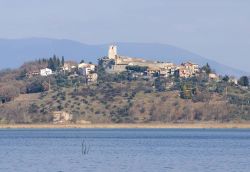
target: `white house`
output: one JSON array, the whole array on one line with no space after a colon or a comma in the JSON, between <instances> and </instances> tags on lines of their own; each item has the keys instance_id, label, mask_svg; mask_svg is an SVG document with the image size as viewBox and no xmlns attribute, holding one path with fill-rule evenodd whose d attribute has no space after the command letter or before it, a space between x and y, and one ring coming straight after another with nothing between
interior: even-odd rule
<instances>
[{"instance_id":1,"label":"white house","mask_svg":"<svg viewBox=\"0 0 250 172\"><path fill-rule=\"evenodd\" d=\"M96 66L93 64L84 63L80 63L79 65L78 63L78 68L89 68L93 71L94 71Z\"/></svg>"},{"instance_id":2,"label":"white house","mask_svg":"<svg viewBox=\"0 0 250 172\"><path fill-rule=\"evenodd\" d=\"M231 77L229 78L229 82L234 84L237 85L238 85L238 81L237 78Z\"/></svg>"},{"instance_id":3,"label":"white house","mask_svg":"<svg viewBox=\"0 0 250 172\"><path fill-rule=\"evenodd\" d=\"M46 69L41 69L40 71L40 75L43 76L48 76L53 74L52 70L48 68L44 68Z\"/></svg>"},{"instance_id":4,"label":"white house","mask_svg":"<svg viewBox=\"0 0 250 172\"><path fill-rule=\"evenodd\" d=\"M209 75L209 79L218 80L219 78L219 76L214 73L210 73Z\"/></svg>"},{"instance_id":5,"label":"white house","mask_svg":"<svg viewBox=\"0 0 250 172\"><path fill-rule=\"evenodd\" d=\"M62 68L63 71L71 71L71 70L76 68L77 67L77 63L73 61L66 61L64 64L64 66Z\"/></svg>"},{"instance_id":6,"label":"white house","mask_svg":"<svg viewBox=\"0 0 250 172\"><path fill-rule=\"evenodd\" d=\"M80 73L81 74L85 76L89 75L90 73L95 71L95 65L91 64L84 63L80 63L78 66L78 69Z\"/></svg>"},{"instance_id":7,"label":"white house","mask_svg":"<svg viewBox=\"0 0 250 172\"><path fill-rule=\"evenodd\" d=\"M78 70L81 76L82 74L85 78L86 76L86 81L89 82L93 82L97 81L98 76L96 72L95 71L96 66L94 64L80 63L78 66Z\"/></svg>"}]
</instances>

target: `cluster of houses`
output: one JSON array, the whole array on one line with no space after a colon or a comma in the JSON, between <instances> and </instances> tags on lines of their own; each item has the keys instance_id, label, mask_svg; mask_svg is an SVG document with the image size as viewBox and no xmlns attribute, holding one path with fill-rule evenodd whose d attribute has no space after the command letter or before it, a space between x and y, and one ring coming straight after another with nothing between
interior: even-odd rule
<instances>
[{"instance_id":1,"label":"cluster of houses","mask_svg":"<svg viewBox=\"0 0 250 172\"><path fill-rule=\"evenodd\" d=\"M146 60L141 58L137 58L125 56L118 55L117 50L117 46L111 45L108 51L108 56L103 57L99 59L104 68L107 73L120 73L128 70L128 67L143 67L144 71L137 72L137 74L135 75L160 76L166 77L171 76L176 76L182 78L187 78L192 77L198 75L201 71L198 64L190 62L183 63L179 65L169 62L162 62ZM61 67L59 72L66 73L71 73L70 77L71 76L83 76L86 78L86 82L93 82L97 81L98 75L96 71L97 66L95 64L85 63L83 62L78 64L72 61L66 61L62 67ZM59 73L55 72L48 68L44 68L39 71L34 71L28 74L30 76L40 75L41 76L48 76L53 75ZM215 80L219 80L219 76L214 73L210 73L208 78ZM237 84L237 79L230 78L230 82Z\"/></svg>"},{"instance_id":2,"label":"cluster of houses","mask_svg":"<svg viewBox=\"0 0 250 172\"><path fill-rule=\"evenodd\" d=\"M158 74L158 75L167 77L173 75L177 75L182 78L186 78L191 77L195 75L199 72L199 66L200 65L189 62L183 63L180 65L176 65L170 62L158 62L146 60L145 59L129 57L125 56L121 56L117 54L117 46L111 45L109 48L108 56L101 59L105 68L108 73L117 73L122 72L127 70L127 66L138 66L145 67L146 71L144 72L148 75L151 75Z\"/></svg>"},{"instance_id":3,"label":"cluster of houses","mask_svg":"<svg viewBox=\"0 0 250 172\"><path fill-rule=\"evenodd\" d=\"M108 56L101 58L103 66L108 73L118 73L129 70L128 69L128 67L134 66L144 67L145 71L142 73L141 71L141 75L154 76L156 73L158 77L159 76L167 77L172 76L176 76L182 78L188 78L199 75L200 73L204 73L206 71L201 70L201 69L198 64L197 64L190 62L186 62L179 65L169 62L165 62L151 61L140 58L136 58L118 55L117 50L117 46L113 45L112 44L109 48L108 52ZM209 73L208 77L212 80L219 81L221 78L215 73ZM237 78L231 77L229 79L230 84L231 83L238 84L238 82Z\"/></svg>"},{"instance_id":4,"label":"cluster of houses","mask_svg":"<svg viewBox=\"0 0 250 172\"><path fill-rule=\"evenodd\" d=\"M47 68L43 68L39 70L41 71L33 71L26 74L28 78L29 77L40 76L44 77L52 75L55 75L59 73L68 73L70 77L72 76L74 77L81 76L85 77L87 83L97 81L98 76L96 72L96 65L87 63L81 63L77 64L77 63L72 61L68 61L64 63L64 65L58 70L60 71L52 71L52 69Z\"/></svg>"},{"instance_id":5,"label":"cluster of houses","mask_svg":"<svg viewBox=\"0 0 250 172\"><path fill-rule=\"evenodd\" d=\"M84 76L86 80L87 83L92 82L96 82L98 77L97 73L96 72L96 67L98 67L94 64L86 63L83 62L78 64L74 62L68 61L70 62L65 62L64 66L62 67L61 71L70 73L74 73L70 76L76 76L74 77L80 76Z\"/></svg>"}]
</instances>

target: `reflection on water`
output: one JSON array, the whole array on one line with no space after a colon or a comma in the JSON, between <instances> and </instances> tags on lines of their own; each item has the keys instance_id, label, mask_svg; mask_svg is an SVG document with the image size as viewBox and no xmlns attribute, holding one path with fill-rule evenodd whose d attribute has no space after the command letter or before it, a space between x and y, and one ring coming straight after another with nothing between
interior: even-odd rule
<instances>
[{"instance_id":1,"label":"reflection on water","mask_svg":"<svg viewBox=\"0 0 250 172\"><path fill-rule=\"evenodd\" d=\"M235 171L240 172L250 172L250 130L242 130L238 129L226 130L218 130L212 129L208 130L196 129L191 130L175 129L69 129L13 130L9 129L7 130L0 130L0 172L81 172L85 171L92 172L115 172L124 171L137 172L167 171L174 172L199 171L206 172L210 171L227 172ZM89 149L88 154L82 154L82 143L84 139Z\"/></svg>"}]
</instances>

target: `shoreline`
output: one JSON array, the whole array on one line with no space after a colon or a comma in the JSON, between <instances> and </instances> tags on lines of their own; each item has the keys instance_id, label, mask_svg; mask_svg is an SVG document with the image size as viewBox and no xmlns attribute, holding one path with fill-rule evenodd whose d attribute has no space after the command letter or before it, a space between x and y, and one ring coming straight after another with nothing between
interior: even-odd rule
<instances>
[{"instance_id":1,"label":"shoreline","mask_svg":"<svg viewBox=\"0 0 250 172\"><path fill-rule=\"evenodd\" d=\"M0 129L64 129L62 128L69 129L73 128L72 129L76 128L83 129L124 129L122 128L127 129L139 128L144 129L142 128L149 129L200 129L217 129L215 128L222 129L230 129L234 128L245 129L250 129L250 122L231 123L227 123L205 122L200 123L196 122L198 123L149 123L129 124L105 124L101 123L95 124L0 124Z\"/></svg>"}]
</instances>

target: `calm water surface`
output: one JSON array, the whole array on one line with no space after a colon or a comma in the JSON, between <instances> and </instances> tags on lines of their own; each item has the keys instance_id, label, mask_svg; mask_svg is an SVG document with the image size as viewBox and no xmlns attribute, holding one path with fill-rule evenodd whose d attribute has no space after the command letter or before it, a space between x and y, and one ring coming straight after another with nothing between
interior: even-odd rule
<instances>
[{"instance_id":1,"label":"calm water surface","mask_svg":"<svg viewBox=\"0 0 250 172\"><path fill-rule=\"evenodd\" d=\"M250 172L250 130L234 129L227 130L211 129L206 130L198 129L99 129L46 129L18 130L9 129L5 130L0 130L0 172L103 172L176 172ZM90 149L88 155L82 155L82 142L83 138L90 145Z\"/></svg>"}]
</instances>

